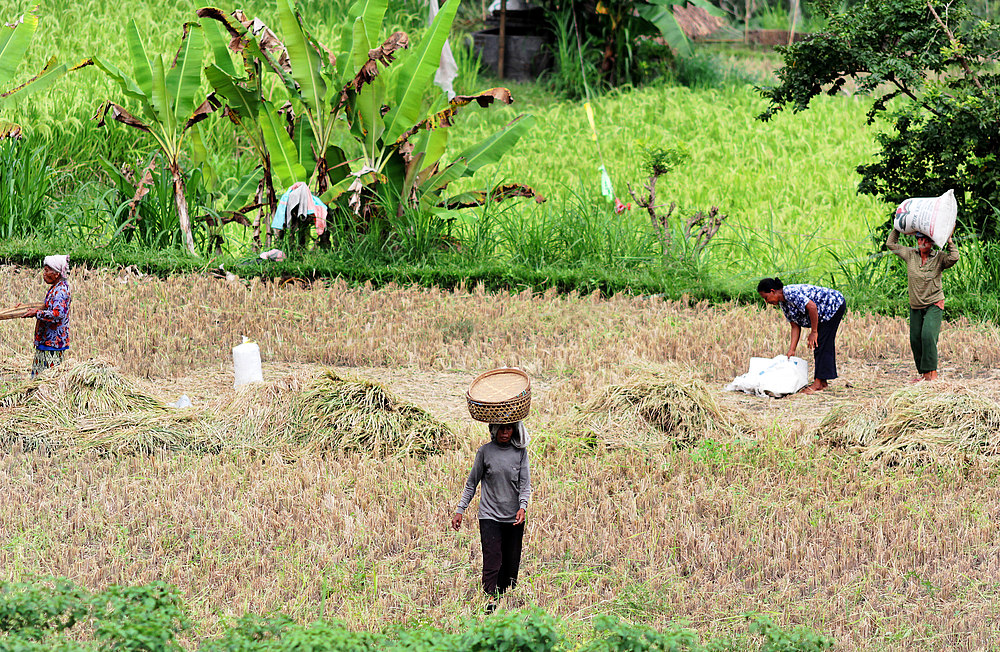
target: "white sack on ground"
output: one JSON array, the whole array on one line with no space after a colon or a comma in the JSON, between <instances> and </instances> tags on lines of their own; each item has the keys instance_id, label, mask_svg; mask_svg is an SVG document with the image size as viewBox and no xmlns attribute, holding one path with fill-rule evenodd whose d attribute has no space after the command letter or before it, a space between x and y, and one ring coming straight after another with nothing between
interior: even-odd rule
<instances>
[{"instance_id":1,"label":"white sack on ground","mask_svg":"<svg viewBox=\"0 0 1000 652\"><path fill-rule=\"evenodd\" d=\"M955 199L953 190L949 190L939 197L927 198L910 198L901 203L897 208L894 219L894 226L900 233L911 234L918 232L928 236L939 247L944 247L955 229L957 217L957 203Z\"/></svg>"},{"instance_id":2,"label":"white sack on ground","mask_svg":"<svg viewBox=\"0 0 1000 652\"><path fill-rule=\"evenodd\" d=\"M767 395L778 397L795 393L808 384L808 364L802 358L780 355L773 358L752 357L750 363L748 372L734 379L730 384L725 387L725 391L740 391L760 396Z\"/></svg>"}]
</instances>

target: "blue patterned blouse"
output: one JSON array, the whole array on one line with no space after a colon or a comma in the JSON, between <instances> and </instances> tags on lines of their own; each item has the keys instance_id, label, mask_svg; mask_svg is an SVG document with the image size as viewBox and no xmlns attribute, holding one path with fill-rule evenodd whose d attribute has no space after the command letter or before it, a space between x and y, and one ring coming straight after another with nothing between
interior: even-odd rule
<instances>
[{"instance_id":1,"label":"blue patterned blouse","mask_svg":"<svg viewBox=\"0 0 1000 652\"><path fill-rule=\"evenodd\" d=\"M780 306L786 318L790 322L807 328L811 326L806 307L810 300L814 302L818 312L819 322L826 322L833 318L835 314L845 303L845 297L838 291L818 286L803 284L784 285L784 301L780 302Z\"/></svg>"},{"instance_id":2,"label":"blue patterned blouse","mask_svg":"<svg viewBox=\"0 0 1000 652\"><path fill-rule=\"evenodd\" d=\"M71 299L69 284L65 279L60 279L47 291L43 309L38 311L36 315L35 344L36 348L42 350L66 350L69 346L69 314Z\"/></svg>"}]
</instances>

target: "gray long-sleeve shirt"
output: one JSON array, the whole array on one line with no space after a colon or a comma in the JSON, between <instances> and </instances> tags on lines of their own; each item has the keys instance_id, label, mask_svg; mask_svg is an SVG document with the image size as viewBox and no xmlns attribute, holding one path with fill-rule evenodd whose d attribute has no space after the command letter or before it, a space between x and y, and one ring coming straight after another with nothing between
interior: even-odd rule
<instances>
[{"instance_id":1,"label":"gray long-sleeve shirt","mask_svg":"<svg viewBox=\"0 0 1000 652\"><path fill-rule=\"evenodd\" d=\"M531 495L530 474L527 450L510 445L502 446L493 441L480 447L478 451L456 511L460 513L464 513L475 494L477 485L482 484L478 515L479 520L494 520L500 522L514 522L518 509L526 509Z\"/></svg>"}]
</instances>

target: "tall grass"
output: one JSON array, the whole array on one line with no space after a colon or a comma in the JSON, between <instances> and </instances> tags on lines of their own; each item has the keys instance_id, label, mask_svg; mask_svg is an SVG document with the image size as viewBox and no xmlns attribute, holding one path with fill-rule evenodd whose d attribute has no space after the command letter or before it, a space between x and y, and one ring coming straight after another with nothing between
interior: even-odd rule
<instances>
[{"instance_id":1,"label":"tall grass","mask_svg":"<svg viewBox=\"0 0 1000 652\"><path fill-rule=\"evenodd\" d=\"M54 223L50 209L51 193L56 183L55 178L57 174L50 164L51 158L48 146L44 143L36 143L25 140L0 140L0 237L11 238L52 231Z\"/></svg>"}]
</instances>

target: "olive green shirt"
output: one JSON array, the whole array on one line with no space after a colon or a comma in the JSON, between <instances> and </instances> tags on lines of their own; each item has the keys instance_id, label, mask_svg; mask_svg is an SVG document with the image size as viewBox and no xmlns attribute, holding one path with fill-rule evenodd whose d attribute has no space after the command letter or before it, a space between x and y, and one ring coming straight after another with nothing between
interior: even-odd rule
<instances>
[{"instance_id":1,"label":"olive green shirt","mask_svg":"<svg viewBox=\"0 0 1000 652\"><path fill-rule=\"evenodd\" d=\"M924 263L918 249L898 244L899 232L892 228L886 240L886 247L905 261L907 267L910 308L920 310L945 299L942 287L942 271L956 264L960 256L958 249L954 242L949 240L946 251L932 250Z\"/></svg>"}]
</instances>

